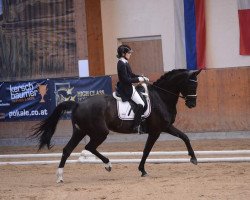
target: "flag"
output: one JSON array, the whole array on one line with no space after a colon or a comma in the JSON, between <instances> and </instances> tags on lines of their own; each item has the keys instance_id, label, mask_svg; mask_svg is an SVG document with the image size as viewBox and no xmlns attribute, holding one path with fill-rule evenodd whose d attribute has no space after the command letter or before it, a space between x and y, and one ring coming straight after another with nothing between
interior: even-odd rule
<instances>
[{"instance_id":1,"label":"flag","mask_svg":"<svg viewBox=\"0 0 250 200\"><path fill-rule=\"evenodd\" d=\"M0 0L0 14L1 16L3 11L1 10L3 10L2 7L2 0Z\"/></svg>"},{"instance_id":2,"label":"flag","mask_svg":"<svg viewBox=\"0 0 250 200\"><path fill-rule=\"evenodd\" d=\"M239 22L240 40L240 55L250 55L250 0L238 0L238 12Z\"/></svg>"},{"instance_id":3,"label":"flag","mask_svg":"<svg viewBox=\"0 0 250 200\"><path fill-rule=\"evenodd\" d=\"M175 67L177 68L198 69L205 68L205 60L206 38L205 15L205 0L174 0L175 21L174 19L175 27Z\"/></svg>"}]
</instances>

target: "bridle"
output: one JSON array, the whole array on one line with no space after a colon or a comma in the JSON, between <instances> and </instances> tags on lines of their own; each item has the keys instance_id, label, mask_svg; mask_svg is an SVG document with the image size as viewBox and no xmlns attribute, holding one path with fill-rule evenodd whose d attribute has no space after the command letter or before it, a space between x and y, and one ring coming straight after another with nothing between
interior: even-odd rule
<instances>
[{"instance_id":1,"label":"bridle","mask_svg":"<svg viewBox=\"0 0 250 200\"><path fill-rule=\"evenodd\" d=\"M171 95L179 97L183 99L185 99L187 98L181 95L178 95L170 91L164 89L155 85L147 83L150 85L164 92L171 94Z\"/></svg>"},{"instance_id":2,"label":"bridle","mask_svg":"<svg viewBox=\"0 0 250 200\"><path fill-rule=\"evenodd\" d=\"M182 96L183 95L178 95L168 90L162 88L158 86L151 84L148 82L146 83L164 92L171 94L171 95L179 97L185 100L187 100L187 98L197 98L197 94ZM188 80L196 83L197 83L197 81L192 79L190 79Z\"/></svg>"}]
</instances>

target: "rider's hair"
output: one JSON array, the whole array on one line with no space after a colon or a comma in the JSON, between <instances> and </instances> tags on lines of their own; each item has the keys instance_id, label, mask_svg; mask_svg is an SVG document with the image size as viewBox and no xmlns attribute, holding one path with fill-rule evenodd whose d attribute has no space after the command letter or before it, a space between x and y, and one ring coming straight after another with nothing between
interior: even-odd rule
<instances>
[{"instance_id":1,"label":"rider's hair","mask_svg":"<svg viewBox=\"0 0 250 200\"><path fill-rule=\"evenodd\" d=\"M118 58L124 57L125 54L129 52L132 52L132 49L127 45L120 45L117 50L117 58Z\"/></svg>"}]
</instances>

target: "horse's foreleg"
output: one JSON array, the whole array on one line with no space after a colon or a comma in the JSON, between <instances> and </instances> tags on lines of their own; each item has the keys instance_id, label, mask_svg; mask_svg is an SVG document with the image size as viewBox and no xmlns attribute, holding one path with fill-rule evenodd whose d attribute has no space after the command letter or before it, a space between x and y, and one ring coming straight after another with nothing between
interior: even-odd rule
<instances>
[{"instance_id":1,"label":"horse's foreleg","mask_svg":"<svg viewBox=\"0 0 250 200\"><path fill-rule=\"evenodd\" d=\"M105 169L110 172L112 168L112 166L108 158L104 156L99 152L96 150L98 146L102 144L105 140L107 138L106 134L105 136L101 137L97 139L98 138L90 138L90 139L89 143L85 146L85 149L89 151L100 159L101 159L104 164L106 164Z\"/></svg>"},{"instance_id":2,"label":"horse's foreleg","mask_svg":"<svg viewBox=\"0 0 250 200\"><path fill-rule=\"evenodd\" d=\"M73 132L73 134L70 140L67 144L63 149L63 153L61 159L57 172L57 183L63 182L63 169L65 165L66 161L72 152L79 143L83 138L86 134L85 134L81 131L77 129L76 128Z\"/></svg>"},{"instance_id":3,"label":"horse's foreleg","mask_svg":"<svg viewBox=\"0 0 250 200\"><path fill-rule=\"evenodd\" d=\"M178 137L184 141L186 145L188 151L188 155L192 156L191 157L190 162L191 162L196 165L197 165L197 160L194 152L189 139L187 135L173 126L174 125L170 125L166 130L166 132L167 132L172 135Z\"/></svg>"},{"instance_id":4,"label":"horse's foreleg","mask_svg":"<svg viewBox=\"0 0 250 200\"><path fill-rule=\"evenodd\" d=\"M147 157L148 157L151 150L157 139L159 138L160 134L161 133L156 133L158 134L149 134L147 140L146 144L145 145L142 158L138 168L139 170L139 172L140 170L142 174L141 176L143 177L147 175L147 172L145 170L145 164Z\"/></svg>"}]
</instances>

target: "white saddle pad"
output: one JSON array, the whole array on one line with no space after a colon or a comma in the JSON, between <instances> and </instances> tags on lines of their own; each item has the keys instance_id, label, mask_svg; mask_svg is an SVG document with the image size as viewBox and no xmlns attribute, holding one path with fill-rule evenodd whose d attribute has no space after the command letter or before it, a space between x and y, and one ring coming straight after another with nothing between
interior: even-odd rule
<instances>
[{"instance_id":1,"label":"white saddle pad","mask_svg":"<svg viewBox=\"0 0 250 200\"><path fill-rule=\"evenodd\" d=\"M134 119L134 115L135 115L132 109L131 110L131 106L129 102L123 102L119 100L117 100L118 117L123 120L132 120ZM145 118L146 118L150 115L151 111L151 105L149 97L146 98L147 102L147 106L148 105L147 109L142 116Z\"/></svg>"}]
</instances>

